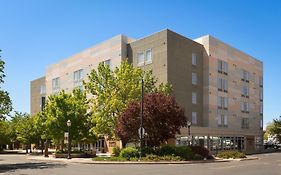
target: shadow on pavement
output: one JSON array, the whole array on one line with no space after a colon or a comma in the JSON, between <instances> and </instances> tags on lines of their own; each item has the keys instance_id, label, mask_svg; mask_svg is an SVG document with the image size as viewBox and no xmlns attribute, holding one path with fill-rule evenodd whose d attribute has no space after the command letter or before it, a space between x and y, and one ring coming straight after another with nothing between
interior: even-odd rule
<instances>
[{"instance_id":1,"label":"shadow on pavement","mask_svg":"<svg viewBox=\"0 0 281 175\"><path fill-rule=\"evenodd\" d=\"M28 169L42 169L57 168L64 167L67 165L63 164L58 164L42 163L18 163L16 164L0 164L0 173L2 173L12 171Z\"/></svg>"}]
</instances>

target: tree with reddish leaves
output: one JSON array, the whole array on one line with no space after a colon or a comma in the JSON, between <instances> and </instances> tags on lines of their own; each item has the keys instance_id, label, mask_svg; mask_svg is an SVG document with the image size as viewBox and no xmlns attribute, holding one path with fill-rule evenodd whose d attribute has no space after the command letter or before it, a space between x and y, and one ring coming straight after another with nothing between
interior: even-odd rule
<instances>
[{"instance_id":1,"label":"tree with reddish leaves","mask_svg":"<svg viewBox=\"0 0 281 175\"><path fill-rule=\"evenodd\" d=\"M144 104L143 125L146 134L145 139L148 147L156 147L165 142L170 138L174 138L176 133L180 134L180 128L187 126L187 120L184 114L183 108L179 106L173 96L157 93L152 93L144 96ZM138 130L140 127L140 101L131 101L128 105L122 114L118 119L116 129L116 134L122 141L123 147L129 142L138 142L139 140Z\"/></svg>"}]
</instances>

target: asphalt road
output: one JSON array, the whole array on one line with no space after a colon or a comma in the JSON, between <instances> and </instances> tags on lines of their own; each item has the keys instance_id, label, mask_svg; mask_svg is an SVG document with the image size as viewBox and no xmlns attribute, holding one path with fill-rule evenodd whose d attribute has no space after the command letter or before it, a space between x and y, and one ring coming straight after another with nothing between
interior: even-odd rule
<instances>
[{"instance_id":1,"label":"asphalt road","mask_svg":"<svg viewBox=\"0 0 281 175\"><path fill-rule=\"evenodd\" d=\"M259 160L237 161L218 163L206 163L178 165L172 164L174 165L105 165L85 164L39 161L27 160L25 155L0 155L0 175L4 174L19 175L114 175L184 175L247 175L281 175L281 153L273 153L269 154L255 155L260 158Z\"/></svg>"}]
</instances>

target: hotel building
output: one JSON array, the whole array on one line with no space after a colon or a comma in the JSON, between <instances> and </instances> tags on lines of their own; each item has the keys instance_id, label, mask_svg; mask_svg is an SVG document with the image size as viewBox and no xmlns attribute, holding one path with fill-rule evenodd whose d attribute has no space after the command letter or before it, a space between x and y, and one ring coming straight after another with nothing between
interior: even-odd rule
<instances>
[{"instance_id":1,"label":"hotel building","mask_svg":"<svg viewBox=\"0 0 281 175\"><path fill-rule=\"evenodd\" d=\"M189 133L187 128L182 128L180 133L172 142L177 145L185 145L189 142L195 145L202 145L207 147L214 151L229 149L235 149L247 152L256 152L262 149L263 135L263 63L260 61L244 53L209 35L203 36L194 40L189 39L170 30L166 29L143 38L139 39L134 39L121 35L116 36L102 43L92 47L48 67L45 76L35 80L31 81L31 114L33 115L40 111L44 105L47 97L62 90L69 92L74 88L82 88L82 81L92 69L96 69L99 63L107 64L112 68L119 66L122 60L127 59L134 67L140 67L144 70L152 70L154 75L158 78L159 82L170 83L173 88L173 94L176 98L177 102L185 109L185 114L188 120L192 122ZM113 144L101 139L95 145L96 148L103 148L108 151Z\"/></svg>"}]
</instances>

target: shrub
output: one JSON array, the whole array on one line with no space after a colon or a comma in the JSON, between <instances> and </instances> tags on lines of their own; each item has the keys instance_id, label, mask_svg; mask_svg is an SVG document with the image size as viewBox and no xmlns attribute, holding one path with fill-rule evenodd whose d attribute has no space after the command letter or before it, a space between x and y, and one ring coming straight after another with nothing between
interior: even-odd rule
<instances>
[{"instance_id":1,"label":"shrub","mask_svg":"<svg viewBox=\"0 0 281 175\"><path fill-rule=\"evenodd\" d=\"M217 157L223 158L225 159L234 158L232 159L241 158L246 158L246 155L245 154L238 151L223 151L219 153L218 153Z\"/></svg>"},{"instance_id":2,"label":"shrub","mask_svg":"<svg viewBox=\"0 0 281 175\"><path fill-rule=\"evenodd\" d=\"M157 155L161 156L170 155L176 155L174 154L176 153L175 146L167 145L162 146L159 150L158 148Z\"/></svg>"},{"instance_id":3,"label":"shrub","mask_svg":"<svg viewBox=\"0 0 281 175\"><path fill-rule=\"evenodd\" d=\"M192 150L187 146L183 146L177 147L168 145L164 145L166 146L161 147L158 152L158 155L161 156L178 156L183 160L191 160L193 156Z\"/></svg>"},{"instance_id":4,"label":"shrub","mask_svg":"<svg viewBox=\"0 0 281 175\"><path fill-rule=\"evenodd\" d=\"M211 159L213 159L213 157L210 153L209 149L202 146L190 146L191 149L193 153L201 156L204 158Z\"/></svg>"},{"instance_id":5,"label":"shrub","mask_svg":"<svg viewBox=\"0 0 281 175\"><path fill-rule=\"evenodd\" d=\"M204 157L198 154L194 154L193 158L191 159L196 160L203 160L204 158Z\"/></svg>"},{"instance_id":6,"label":"shrub","mask_svg":"<svg viewBox=\"0 0 281 175\"><path fill-rule=\"evenodd\" d=\"M192 159L194 154L193 153L191 149L189 148L191 147L185 146L178 146L180 147L175 147L175 155L180 157L184 160L190 160Z\"/></svg>"},{"instance_id":7,"label":"shrub","mask_svg":"<svg viewBox=\"0 0 281 175\"><path fill-rule=\"evenodd\" d=\"M113 153L117 158L119 156L121 151L120 147L114 147L113 149Z\"/></svg>"},{"instance_id":8,"label":"shrub","mask_svg":"<svg viewBox=\"0 0 281 175\"><path fill-rule=\"evenodd\" d=\"M156 155L157 153L155 152L157 151L150 147L146 147L142 149L142 156L146 157L145 156L147 155L154 154Z\"/></svg>"},{"instance_id":9,"label":"shrub","mask_svg":"<svg viewBox=\"0 0 281 175\"><path fill-rule=\"evenodd\" d=\"M162 160L167 161L178 161L182 160L182 158L178 156L174 156L170 155L160 156L152 154L148 154L147 156L142 159L145 161L164 161Z\"/></svg>"},{"instance_id":10,"label":"shrub","mask_svg":"<svg viewBox=\"0 0 281 175\"><path fill-rule=\"evenodd\" d=\"M127 161L127 159L126 158L118 157L96 157L91 160L96 161Z\"/></svg>"},{"instance_id":11,"label":"shrub","mask_svg":"<svg viewBox=\"0 0 281 175\"><path fill-rule=\"evenodd\" d=\"M127 148L122 149L119 156L123 158L127 158L125 159L130 160L130 158L138 157L138 150L135 148L131 147L127 147Z\"/></svg>"}]
</instances>

